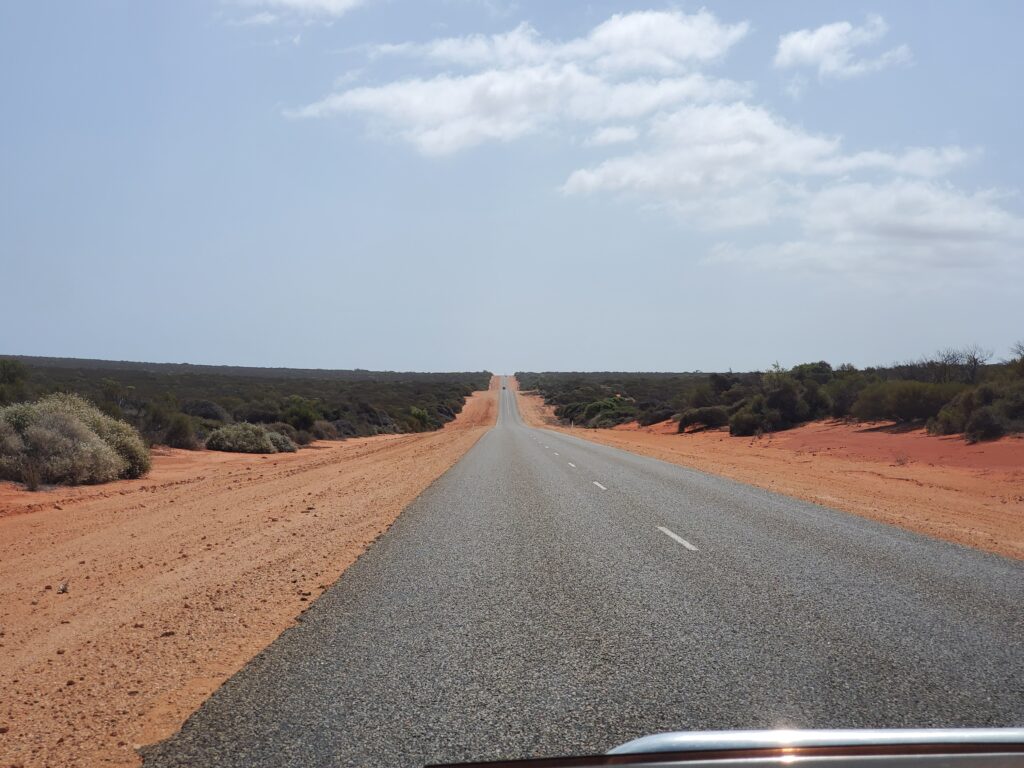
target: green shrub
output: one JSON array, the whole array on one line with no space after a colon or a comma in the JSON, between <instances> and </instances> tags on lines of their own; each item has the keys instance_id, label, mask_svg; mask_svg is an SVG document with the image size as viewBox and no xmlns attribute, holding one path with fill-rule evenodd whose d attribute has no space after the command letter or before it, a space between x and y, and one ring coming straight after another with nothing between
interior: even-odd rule
<instances>
[{"instance_id":1,"label":"green shrub","mask_svg":"<svg viewBox=\"0 0 1024 768\"><path fill-rule=\"evenodd\" d=\"M797 381L790 375L780 370L774 370L764 375L764 382L763 386L766 408L778 412L777 424L772 428L785 428L809 420L812 416L811 408L804 398L802 389Z\"/></svg>"},{"instance_id":2,"label":"green shrub","mask_svg":"<svg viewBox=\"0 0 1024 768\"><path fill-rule=\"evenodd\" d=\"M937 416L944 406L964 389L963 385L952 383L938 384L904 380L891 380L870 385L861 392L851 410L853 416L861 420L875 420L886 419L901 422L922 420Z\"/></svg>"},{"instance_id":3,"label":"green shrub","mask_svg":"<svg viewBox=\"0 0 1024 768\"><path fill-rule=\"evenodd\" d=\"M224 426L212 432L207 438L206 447L211 450L246 453L272 454L278 451L270 437L270 432L263 426L244 422Z\"/></svg>"},{"instance_id":4,"label":"green shrub","mask_svg":"<svg viewBox=\"0 0 1024 768\"><path fill-rule=\"evenodd\" d=\"M297 448L294 442L288 437L281 433L273 431L268 431L268 437L277 452L296 452Z\"/></svg>"},{"instance_id":5,"label":"green shrub","mask_svg":"<svg viewBox=\"0 0 1024 768\"><path fill-rule=\"evenodd\" d=\"M294 439L294 441L297 445L302 446L308 445L314 441L314 437L311 432L304 430L298 430Z\"/></svg>"},{"instance_id":6,"label":"green shrub","mask_svg":"<svg viewBox=\"0 0 1024 768\"><path fill-rule=\"evenodd\" d=\"M282 415L282 420L289 423L298 430L309 430L320 416L313 402L298 396L290 396L288 400L288 404Z\"/></svg>"},{"instance_id":7,"label":"green shrub","mask_svg":"<svg viewBox=\"0 0 1024 768\"><path fill-rule=\"evenodd\" d=\"M974 442L999 438L1006 433L1006 428L996 409L991 406L985 406L975 410L967 422L965 430L965 438L970 442Z\"/></svg>"},{"instance_id":8,"label":"green shrub","mask_svg":"<svg viewBox=\"0 0 1024 768\"><path fill-rule=\"evenodd\" d=\"M729 420L729 431L731 436L751 436L760 434L765 431L766 423L763 413L757 413L747 407L738 411L731 416Z\"/></svg>"},{"instance_id":9,"label":"green shrub","mask_svg":"<svg viewBox=\"0 0 1024 768\"><path fill-rule=\"evenodd\" d=\"M409 412L414 422L412 426L415 431L425 431L434 427L434 425L429 413L425 409L415 406L411 406Z\"/></svg>"},{"instance_id":10,"label":"green shrub","mask_svg":"<svg viewBox=\"0 0 1024 768\"><path fill-rule=\"evenodd\" d=\"M182 412L171 417L170 423L164 435L164 444L170 447L194 450L199 447L194 426L191 419Z\"/></svg>"},{"instance_id":11,"label":"green shrub","mask_svg":"<svg viewBox=\"0 0 1024 768\"><path fill-rule=\"evenodd\" d=\"M856 372L850 372L836 377L823 386L823 390L831 402L830 415L837 418L842 418L850 415L853 406L864 388L868 386L868 382L864 376Z\"/></svg>"},{"instance_id":12,"label":"green shrub","mask_svg":"<svg viewBox=\"0 0 1024 768\"><path fill-rule=\"evenodd\" d=\"M710 407L693 408L683 412L680 417L679 426L679 431L683 432L688 427L694 425L700 425L706 428L716 428L728 425L730 421L728 409L724 406L708 406Z\"/></svg>"}]
</instances>

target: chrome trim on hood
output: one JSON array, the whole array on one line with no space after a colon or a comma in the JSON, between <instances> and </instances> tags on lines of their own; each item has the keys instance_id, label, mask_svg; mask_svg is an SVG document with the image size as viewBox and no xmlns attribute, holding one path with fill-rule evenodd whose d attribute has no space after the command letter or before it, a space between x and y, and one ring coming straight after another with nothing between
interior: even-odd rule
<instances>
[{"instance_id":1,"label":"chrome trim on hood","mask_svg":"<svg viewBox=\"0 0 1024 768\"><path fill-rule=\"evenodd\" d=\"M941 728L937 729L891 729L757 730L673 732L644 736L609 750L608 755L741 749L765 749L785 747L821 747L943 744L1011 744L1024 745L1024 728Z\"/></svg>"}]
</instances>

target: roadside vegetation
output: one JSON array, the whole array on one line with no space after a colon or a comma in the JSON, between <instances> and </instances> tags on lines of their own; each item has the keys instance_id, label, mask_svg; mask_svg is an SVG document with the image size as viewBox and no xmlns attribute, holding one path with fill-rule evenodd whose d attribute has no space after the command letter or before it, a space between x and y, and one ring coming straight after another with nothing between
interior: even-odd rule
<instances>
[{"instance_id":1,"label":"roadside vegetation","mask_svg":"<svg viewBox=\"0 0 1024 768\"><path fill-rule=\"evenodd\" d=\"M105 414L82 398L73 394L52 394L36 402L9 405L0 409L0 479L21 482L32 491L44 484L64 484L99 483L121 478L136 478L145 474L150 468L150 453L142 438L132 426Z\"/></svg>"},{"instance_id":2,"label":"roadside vegetation","mask_svg":"<svg viewBox=\"0 0 1024 768\"><path fill-rule=\"evenodd\" d=\"M158 444L178 448L260 453L290 452L315 440L436 430L457 416L470 392L488 388L490 373L415 373L241 368L43 358L0 358L0 479L14 480L28 485L95 483L145 474L149 467L149 445Z\"/></svg>"},{"instance_id":3,"label":"roadside vegetation","mask_svg":"<svg viewBox=\"0 0 1024 768\"><path fill-rule=\"evenodd\" d=\"M963 434L969 442L991 439L1007 434L1024 432L1024 343L1016 344L1008 361L992 362L992 352L976 347L944 350L918 360L888 366L860 369L848 364L835 367L822 360L785 369L777 365L765 372L688 374L570 373L516 373L522 389L538 391L563 423L590 428L607 427L636 420L643 425L674 419L680 432L728 427L731 435L748 436L788 429L812 420L832 418L926 426L931 434Z\"/></svg>"}]
</instances>

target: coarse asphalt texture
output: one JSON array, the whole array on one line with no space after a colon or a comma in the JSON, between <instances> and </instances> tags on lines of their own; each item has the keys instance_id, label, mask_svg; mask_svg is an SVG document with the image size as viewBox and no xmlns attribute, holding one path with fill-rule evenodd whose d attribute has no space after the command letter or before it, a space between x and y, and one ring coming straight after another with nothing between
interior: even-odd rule
<instances>
[{"instance_id":1,"label":"coarse asphalt texture","mask_svg":"<svg viewBox=\"0 0 1024 768\"><path fill-rule=\"evenodd\" d=\"M498 422L467 455L407 508L393 526L289 630L224 685L169 739L144 750L145 766L421 766L428 763L599 753L641 735L670 730L794 727L899 727L1024 725L1024 564L551 431L526 427L510 390L502 390Z\"/></svg>"}]
</instances>

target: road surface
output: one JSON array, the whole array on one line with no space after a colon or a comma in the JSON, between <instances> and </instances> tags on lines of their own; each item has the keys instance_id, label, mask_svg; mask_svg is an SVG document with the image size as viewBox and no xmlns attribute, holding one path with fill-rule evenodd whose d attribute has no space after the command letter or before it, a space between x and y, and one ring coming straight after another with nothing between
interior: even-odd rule
<instances>
[{"instance_id":1,"label":"road surface","mask_svg":"<svg viewBox=\"0 0 1024 768\"><path fill-rule=\"evenodd\" d=\"M418 766L431 762L600 752L639 735L666 730L723 728L1024 725L1024 565L723 479L522 424L512 392L504 390L498 422L462 460L415 501L389 530L278 640L223 686L174 737L145 751L145 766Z\"/></svg>"}]
</instances>

